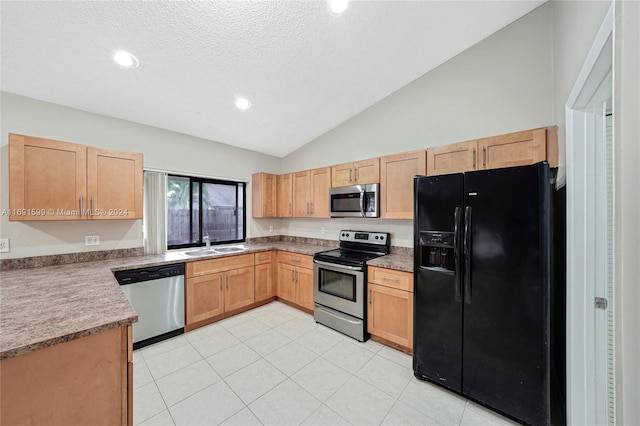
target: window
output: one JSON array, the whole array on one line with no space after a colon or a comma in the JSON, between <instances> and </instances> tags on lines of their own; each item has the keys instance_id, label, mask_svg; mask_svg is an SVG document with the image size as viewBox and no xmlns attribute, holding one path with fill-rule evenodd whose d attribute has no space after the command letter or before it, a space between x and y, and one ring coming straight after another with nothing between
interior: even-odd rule
<instances>
[{"instance_id":1,"label":"window","mask_svg":"<svg viewBox=\"0 0 640 426\"><path fill-rule=\"evenodd\" d=\"M226 181L184 176L169 175L167 183L167 249L203 246L203 237L208 235L212 244L219 244L244 241L246 236L245 225L246 220L245 207L245 184L241 182Z\"/></svg>"}]
</instances>

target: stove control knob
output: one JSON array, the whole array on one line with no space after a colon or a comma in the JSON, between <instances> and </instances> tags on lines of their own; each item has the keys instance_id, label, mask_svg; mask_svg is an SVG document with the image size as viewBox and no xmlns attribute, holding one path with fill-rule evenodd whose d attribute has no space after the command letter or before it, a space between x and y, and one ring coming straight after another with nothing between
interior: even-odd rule
<instances>
[{"instance_id":1,"label":"stove control knob","mask_svg":"<svg viewBox=\"0 0 640 426\"><path fill-rule=\"evenodd\" d=\"M341 233L341 236L343 237L346 235L343 233Z\"/></svg>"},{"instance_id":2,"label":"stove control knob","mask_svg":"<svg viewBox=\"0 0 640 426\"><path fill-rule=\"evenodd\" d=\"M346 237L349 237L349 234L347 232Z\"/></svg>"},{"instance_id":3,"label":"stove control knob","mask_svg":"<svg viewBox=\"0 0 640 426\"><path fill-rule=\"evenodd\" d=\"M378 238L379 240L379 236L375 236L376 241Z\"/></svg>"},{"instance_id":4,"label":"stove control knob","mask_svg":"<svg viewBox=\"0 0 640 426\"><path fill-rule=\"evenodd\" d=\"M384 240L385 236L384 238L384 235L381 235L380 238L382 240Z\"/></svg>"}]
</instances>

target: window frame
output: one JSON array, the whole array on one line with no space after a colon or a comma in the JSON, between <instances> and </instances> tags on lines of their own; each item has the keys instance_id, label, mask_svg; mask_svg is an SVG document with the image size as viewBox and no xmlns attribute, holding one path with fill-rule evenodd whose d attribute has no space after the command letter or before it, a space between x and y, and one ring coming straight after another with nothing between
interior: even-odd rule
<instances>
[{"instance_id":1,"label":"window frame","mask_svg":"<svg viewBox=\"0 0 640 426\"><path fill-rule=\"evenodd\" d=\"M198 235L198 241L193 243L169 245L169 236L167 230L167 250L172 250L198 247L202 247L206 244L203 241L203 210L202 206L203 202L203 190L204 184L215 184L233 186L235 187L236 201L236 232L238 228L239 216L237 211L239 208L239 190L242 185L242 238L238 239L221 241L210 241L211 246L241 243L246 242L247 212L246 202L247 194L247 183L242 181L236 181L219 179L175 174L167 174L167 182L173 178L184 178L189 179L189 234L193 236L193 227L194 223L193 212L193 186L194 182L199 183L198 194L200 207L198 213L199 230ZM167 225L168 223L168 214L167 216Z\"/></svg>"}]
</instances>

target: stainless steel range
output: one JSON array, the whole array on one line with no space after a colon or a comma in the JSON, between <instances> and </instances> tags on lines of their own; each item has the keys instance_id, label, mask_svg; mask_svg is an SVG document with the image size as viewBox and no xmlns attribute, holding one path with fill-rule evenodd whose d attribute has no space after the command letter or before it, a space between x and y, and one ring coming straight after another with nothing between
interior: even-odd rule
<instances>
[{"instance_id":1,"label":"stainless steel range","mask_svg":"<svg viewBox=\"0 0 640 426\"><path fill-rule=\"evenodd\" d=\"M367 261L388 254L390 250L390 241L389 233L383 233L345 230L340 232L340 248L314 254L314 317L316 321L343 333L360 341L366 341L368 337L366 321L367 307L365 287L367 283Z\"/></svg>"}]
</instances>

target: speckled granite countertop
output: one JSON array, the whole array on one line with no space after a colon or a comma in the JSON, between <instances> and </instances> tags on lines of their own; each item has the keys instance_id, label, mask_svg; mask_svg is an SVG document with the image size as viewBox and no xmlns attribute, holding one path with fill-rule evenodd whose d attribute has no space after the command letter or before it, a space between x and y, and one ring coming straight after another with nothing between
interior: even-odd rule
<instances>
[{"instance_id":1,"label":"speckled granite countertop","mask_svg":"<svg viewBox=\"0 0 640 426\"><path fill-rule=\"evenodd\" d=\"M374 266L391 269L413 273L414 269L414 260L412 255L406 254L392 254L384 256L368 261L367 264L369 266Z\"/></svg>"},{"instance_id":2,"label":"speckled granite countertop","mask_svg":"<svg viewBox=\"0 0 640 426\"><path fill-rule=\"evenodd\" d=\"M10 271L0 273L0 360L12 357L99 332L137 322L137 315L114 278L112 271L224 257L276 249L311 255L330 248L325 245L304 244L279 241L270 243L246 244L247 249L241 252L193 257L179 252L171 252L161 255L141 256Z\"/></svg>"}]
</instances>

